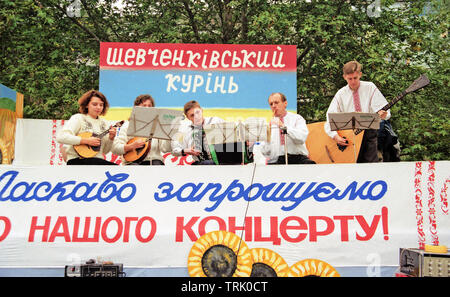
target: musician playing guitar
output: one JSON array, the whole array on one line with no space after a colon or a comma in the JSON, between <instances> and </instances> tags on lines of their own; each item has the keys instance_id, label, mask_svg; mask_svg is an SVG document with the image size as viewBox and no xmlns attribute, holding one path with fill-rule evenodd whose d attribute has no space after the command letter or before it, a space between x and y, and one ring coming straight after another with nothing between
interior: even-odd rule
<instances>
[{"instance_id":1,"label":"musician playing guitar","mask_svg":"<svg viewBox=\"0 0 450 297\"><path fill-rule=\"evenodd\" d=\"M105 96L101 92L94 90L90 90L82 95L78 100L79 108L79 113L72 115L70 119L66 122L63 128L57 135L57 141L65 145L65 151L67 158L67 165L116 165L115 163L105 160L103 155L109 152L116 134L116 127L109 126L108 122L99 117L106 114L109 104ZM77 147L86 147L86 150L93 151L92 156L88 157L82 157L76 150ZM102 134L106 135L101 139L95 136L97 134ZM93 135L89 137L79 136L84 134ZM90 148L95 148L95 150L90 150Z\"/></svg>"},{"instance_id":2,"label":"musician playing guitar","mask_svg":"<svg viewBox=\"0 0 450 297\"><path fill-rule=\"evenodd\" d=\"M331 102L327 111L327 121L324 126L325 131L329 136L335 140L338 145L345 147L349 145L349 141L338 134L337 131L331 131L328 119L328 113L345 112L360 112L373 113L378 112L381 119L390 119L390 111L380 109L388 103L383 95L372 82L362 81L360 79L362 75L361 64L356 61L350 61L343 66L343 78L347 81L347 85L340 89L335 95ZM364 133L357 161L357 163L361 163L378 162L377 145L377 138L378 130L374 129L366 129Z\"/></svg>"},{"instance_id":3,"label":"musician playing guitar","mask_svg":"<svg viewBox=\"0 0 450 297\"><path fill-rule=\"evenodd\" d=\"M112 153L119 155L123 155L123 165L164 165L163 153L170 152L171 150L171 146L170 141L153 138L154 139L148 139L141 137L130 137L126 134L129 126L129 122L127 122L119 129L119 133L114 142L112 148ZM134 106L151 107L155 107L155 100L148 94L144 94L137 97L134 102Z\"/></svg>"}]
</instances>

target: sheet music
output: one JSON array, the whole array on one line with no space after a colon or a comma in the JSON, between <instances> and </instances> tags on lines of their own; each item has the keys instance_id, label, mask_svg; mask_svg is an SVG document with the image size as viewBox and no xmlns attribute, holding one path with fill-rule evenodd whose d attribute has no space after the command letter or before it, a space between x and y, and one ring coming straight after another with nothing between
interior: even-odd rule
<instances>
[{"instance_id":1,"label":"sheet music","mask_svg":"<svg viewBox=\"0 0 450 297\"><path fill-rule=\"evenodd\" d=\"M351 112L345 113L329 113L328 115L330 127L332 131L342 130L361 129L379 129L380 123L380 118L378 113L373 113Z\"/></svg>"},{"instance_id":2,"label":"sheet music","mask_svg":"<svg viewBox=\"0 0 450 297\"><path fill-rule=\"evenodd\" d=\"M163 139L168 140L172 140L181 125L181 121L184 117L183 112L177 110L148 107L134 106L130 117L127 135L133 137L141 137Z\"/></svg>"},{"instance_id":3,"label":"sheet music","mask_svg":"<svg viewBox=\"0 0 450 297\"><path fill-rule=\"evenodd\" d=\"M207 140L209 144L217 144L241 142L249 141L251 142L264 141L268 141L268 125L264 118L250 118L243 122L228 122L220 123L216 124L204 125L204 128L206 135Z\"/></svg>"},{"instance_id":4,"label":"sheet music","mask_svg":"<svg viewBox=\"0 0 450 297\"><path fill-rule=\"evenodd\" d=\"M224 122L220 123L204 125L204 128L208 144L218 144L234 142L240 142L239 136L237 132L237 128L236 123L232 122Z\"/></svg>"},{"instance_id":5,"label":"sheet music","mask_svg":"<svg viewBox=\"0 0 450 297\"><path fill-rule=\"evenodd\" d=\"M270 128L265 119L265 118L251 117L246 119L243 126L244 130L243 129L244 140L251 142L256 142L263 141L270 142Z\"/></svg>"}]
</instances>

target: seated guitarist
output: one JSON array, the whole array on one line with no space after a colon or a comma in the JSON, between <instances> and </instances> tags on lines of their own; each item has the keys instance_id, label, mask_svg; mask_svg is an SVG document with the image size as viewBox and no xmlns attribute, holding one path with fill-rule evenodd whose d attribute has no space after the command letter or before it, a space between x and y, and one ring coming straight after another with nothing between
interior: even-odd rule
<instances>
[{"instance_id":1,"label":"seated guitarist","mask_svg":"<svg viewBox=\"0 0 450 297\"><path fill-rule=\"evenodd\" d=\"M110 126L106 120L99 117L106 114L109 104L105 96L100 91L92 90L83 94L78 101L80 113L75 114L71 116L57 136L57 141L65 145L65 151L67 158L67 165L118 165L104 159L103 154L107 154L110 150L116 134L116 128ZM78 145L88 145L94 147L100 147L95 156L86 158L80 156L73 147ZM83 132L90 132L100 134L109 129L108 134L101 139L94 136L84 138L78 135Z\"/></svg>"},{"instance_id":2,"label":"seated guitarist","mask_svg":"<svg viewBox=\"0 0 450 297\"><path fill-rule=\"evenodd\" d=\"M224 122L221 118L215 117L203 117L203 111L199 103L195 100L191 100L184 105L184 114L191 123L187 126L180 127L179 131L183 136L181 142L177 140L172 140L172 154L175 156L181 156L192 155L194 162L192 165L214 165L209 147L207 143L205 134L203 129L203 125L220 123Z\"/></svg>"},{"instance_id":3,"label":"seated guitarist","mask_svg":"<svg viewBox=\"0 0 450 297\"><path fill-rule=\"evenodd\" d=\"M158 139L154 138L150 140L138 137L132 141L133 137L129 137L126 133L130 122L126 122L119 130L119 134L114 141L112 148L112 153L119 155L123 155L134 150L136 152L135 156L140 158L132 161L128 161L123 157L123 165L164 165L163 153L170 152L171 150L171 146L170 141ZM155 107L155 100L149 94L144 94L137 97L134 102L134 106L149 107ZM147 145L151 145L148 151L141 151ZM142 154L142 157L138 156Z\"/></svg>"},{"instance_id":4,"label":"seated guitarist","mask_svg":"<svg viewBox=\"0 0 450 297\"><path fill-rule=\"evenodd\" d=\"M350 61L343 66L343 78L347 81L347 85L340 89L333 98L327 111L327 121L324 126L325 132L336 141L338 145L344 146L348 146L348 141L342 137L335 131L331 131L328 119L328 113L345 112L362 112L371 113L378 112L381 119L390 119L390 111L381 110L381 108L387 104L387 100L385 98L375 85L374 83L366 81L360 81L362 74L361 70L362 68L361 64L356 61ZM373 129L365 129L358 158L356 163L363 163L378 162L377 143L377 130Z\"/></svg>"}]
</instances>

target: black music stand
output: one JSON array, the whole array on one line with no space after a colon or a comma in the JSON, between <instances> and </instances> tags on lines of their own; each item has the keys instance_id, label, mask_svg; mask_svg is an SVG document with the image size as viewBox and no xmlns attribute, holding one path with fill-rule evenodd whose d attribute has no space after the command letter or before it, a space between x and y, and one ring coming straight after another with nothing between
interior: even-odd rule
<instances>
[{"instance_id":1,"label":"black music stand","mask_svg":"<svg viewBox=\"0 0 450 297\"><path fill-rule=\"evenodd\" d=\"M328 119L331 131L344 130L353 130L353 136L354 158L356 164L356 158L355 135L363 130L370 129L379 129L380 123L380 118L378 113L347 112L347 113L341 112L343 113L328 113ZM358 132L356 131L361 130Z\"/></svg>"},{"instance_id":2,"label":"black music stand","mask_svg":"<svg viewBox=\"0 0 450 297\"><path fill-rule=\"evenodd\" d=\"M239 122L239 131L241 140L243 145L247 141L250 143L254 143L262 141L266 142L270 142L270 132L271 132L270 128L266 122L265 118L257 117L249 117L243 122Z\"/></svg>"},{"instance_id":3,"label":"black music stand","mask_svg":"<svg viewBox=\"0 0 450 297\"><path fill-rule=\"evenodd\" d=\"M148 107L134 106L129 121L129 125L127 135L133 137L142 137L151 139L154 138L168 140L172 140L178 131L181 124L180 122L184 117L183 112L177 110Z\"/></svg>"},{"instance_id":4,"label":"black music stand","mask_svg":"<svg viewBox=\"0 0 450 297\"><path fill-rule=\"evenodd\" d=\"M241 164L245 164L245 147L241 140L239 132L238 127L235 122L224 122L220 123L204 125L203 127L208 145L213 146L216 153L224 153L233 154L233 156L229 156L232 160L236 160L237 155L236 157L235 153L241 151ZM242 145L239 148L239 142Z\"/></svg>"},{"instance_id":5,"label":"black music stand","mask_svg":"<svg viewBox=\"0 0 450 297\"><path fill-rule=\"evenodd\" d=\"M214 124L204 125L205 134L209 145L213 145L219 148L225 147L225 153L230 152L240 152L241 154L242 165L245 164L246 141L253 142L262 141L266 141L268 137L267 126L263 118L250 118L243 122L226 122Z\"/></svg>"}]
</instances>

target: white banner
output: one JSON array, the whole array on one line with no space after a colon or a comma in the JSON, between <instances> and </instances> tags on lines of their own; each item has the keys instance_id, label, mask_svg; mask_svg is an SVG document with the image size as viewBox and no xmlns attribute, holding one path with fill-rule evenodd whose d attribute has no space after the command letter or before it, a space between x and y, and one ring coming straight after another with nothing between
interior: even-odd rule
<instances>
[{"instance_id":1,"label":"white banner","mask_svg":"<svg viewBox=\"0 0 450 297\"><path fill-rule=\"evenodd\" d=\"M416 247L424 243L450 245L450 218L448 214L447 192L450 174L450 161L437 162L317 165L231 166L149 166L44 166L34 167L0 166L0 267L58 267L97 258L123 264L128 267L186 267L188 254L194 242L206 232L222 229L236 233L251 248L265 247L275 251L290 265L307 258L320 259L335 267L344 266L398 265L399 247Z\"/></svg>"}]
</instances>

